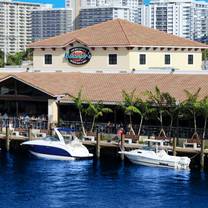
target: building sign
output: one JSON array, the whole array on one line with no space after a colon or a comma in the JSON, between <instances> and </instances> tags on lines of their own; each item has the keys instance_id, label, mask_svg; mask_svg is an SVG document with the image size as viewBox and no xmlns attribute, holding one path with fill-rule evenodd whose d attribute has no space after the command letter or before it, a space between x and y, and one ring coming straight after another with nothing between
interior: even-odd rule
<instances>
[{"instance_id":1,"label":"building sign","mask_svg":"<svg viewBox=\"0 0 208 208\"><path fill-rule=\"evenodd\" d=\"M92 56L90 51L89 50L89 49L82 47L72 47L74 48L70 48L68 52L65 53L65 58L69 60L68 61L72 64L77 65L81 65L85 64L89 62Z\"/></svg>"}]
</instances>

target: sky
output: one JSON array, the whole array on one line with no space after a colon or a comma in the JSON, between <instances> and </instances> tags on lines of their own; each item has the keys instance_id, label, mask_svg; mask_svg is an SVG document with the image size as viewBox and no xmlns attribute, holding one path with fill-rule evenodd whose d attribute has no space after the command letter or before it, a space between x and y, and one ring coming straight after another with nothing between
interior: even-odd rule
<instances>
[{"instance_id":1,"label":"sky","mask_svg":"<svg viewBox=\"0 0 208 208\"><path fill-rule=\"evenodd\" d=\"M63 8L65 4L64 2L66 1L63 0L16 0L14 1L27 2L42 3L47 3L55 5L53 6L56 7Z\"/></svg>"},{"instance_id":2,"label":"sky","mask_svg":"<svg viewBox=\"0 0 208 208\"><path fill-rule=\"evenodd\" d=\"M39 3L48 3L53 4L53 6L57 8L61 8L62 7L63 9L64 5L64 0L15 0L18 1L30 2ZM149 1L150 0L145 0L143 1L147 4ZM204 0L207 1L208 3L208 0Z\"/></svg>"},{"instance_id":3,"label":"sky","mask_svg":"<svg viewBox=\"0 0 208 208\"><path fill-rule=\"evenodd\" d=\"M17 1L27 2L42 3L49 3L54 5L54 7L61 8L62 7L63 8L65 4L64 2L66 1L62 0L14 0ZM149 1L150 0L144 0L145 2L145 3Z\"/></svg>"}]
</instances>

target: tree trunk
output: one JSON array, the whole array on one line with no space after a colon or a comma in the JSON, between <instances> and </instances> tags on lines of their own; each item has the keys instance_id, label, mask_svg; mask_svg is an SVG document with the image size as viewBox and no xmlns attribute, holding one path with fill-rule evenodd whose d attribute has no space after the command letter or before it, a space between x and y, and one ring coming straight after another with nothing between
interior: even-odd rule
<instances>
[{"instance_id":1,"label":"tree trunk","mask_svg":"<svg viewBox=\"0 0 208 208\"><path fill-rule=\"evenodd\" d=\"M90 132L91 132L92 134L93 130L95 123L95 117L94 115L91 128Z\"/></svg>"},{"instance_id":2,"label":"tree trunk","mask_svg":"<svg viewBox=\"0 0 208 208\"><path fill-rule=\"evenodd\" d=\"M160 112L160 121L161 129L163 129L163 116L161 110Z\"/></svg>"},{"instance_id":3,"label":"tree trunk","mask_svg":"<svg viewBox=\"0 0 208 208\"><path fill-rule=\"evenodd\" d=\"M166 137L166 134L163 128L163 114L161 110L159 113L160 114L159 117L160 124L161 128L158 136L161 137L162 132L163 134L163 136Z\"/></svg>"},{"instance_id":4,"label":"tree trunk","mask_svg":"<svg viewBox=\"0 0 208 208\"><path fill-rule=\"evenodd\" d=\"M83 121L81 110L79 109L80 120L81 124L82 131L84 136L86 136L86 134Z\"/></svg>"},{"instance_id":5,"label":"tree trunk","mask_svg":"<svg viewBox=\"0 0 208 208\"><path fill-rule=\"evenodd\" d=\"M171 137L172 130L173 122L173 116L171 116L170 129L169 137L170 136Z\"/></svg>"},{"instance_id":6,"label":"tree trunk","mask_svg":"<svg viewBox=\"0 0 208 208\"><path fill-rule=\"evenodd\" d=\"M196 118L196 116L195 111L193 115L194 119L194 133L198 132L197 131Z\"/></svg>"},{"instance_id":7,"label":"tree trunk","mask_svg":"<svg viewBox=\"0 0 208 208\"><path fill-rule=\"evenodd\" d=\"M204 125L203 134L202 138L205 139L206 135L206 131L207 121L207 115L205 118Z\"/></svg>"},{"instance_id":8,"label":"tree trunk","mask_svg":"<svg viewBox=\"0 0 208 208\"><path fill-rule=\"evenodd\" d=\"M140 123L138 133L139 138L140 136L141 130L143 122L143 120L144 116L142 114L141 116Z\"/></svg>"},{"instance_id":9,"label":"tree trunk","mask_svg":"<svg viewBox=\"0 0 208 208\"><path fill-rule=\"evenodd\" d=\"M132 126L132 118L131 114L129 115L130 121L130 134L132 131L133 135L135 135L135 132Z\"/></svg>"}]
</instances>

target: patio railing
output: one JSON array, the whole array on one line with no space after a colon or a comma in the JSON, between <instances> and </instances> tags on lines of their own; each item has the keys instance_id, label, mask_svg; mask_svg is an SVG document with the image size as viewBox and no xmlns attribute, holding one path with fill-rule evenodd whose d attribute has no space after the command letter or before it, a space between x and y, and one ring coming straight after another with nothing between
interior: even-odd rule
<instances>
[{"instance_id":1,"label":"patio railing","mask_svg":"<svg viewBox=\"0 0 208 208\"><path fill-rule=\"evenodd\" d=\"M48 121L43 119L28 119L12 117L7 119L0 118L0 130L5 127L7 126L11 128L18 129L26 130L30 127L34 129L45 130L47 130L49 126L48 125ZM93 130L94 133L98 130L103 133L110 134L117 134L117 131L121 128L123 128L126 135L130 134L129 133L129 129L128 125L112 123L96 123ZM194 129L193 128L185 127L175 127L175 126L170 129L170 127L166 126L163 127L167 137L174 137L181 138L190 139L194 133ZM160 126L144 125L143 124L141 131L141 136L153 136L157 137L159 135L161 128ZM81 132L82 131L81 124L79 121L63 121L56 125L62 127L68 127L73 129L77 132ZM85 122L84 125L87 132L90 132L92 124L91 122ZM202 138L203 133L203 129L198 127L197 132L200 138ZM136 135L137 135L139 127L139 125L133 125L133 129L135 130ZM205 139L208 139L208 128L206 131Z\"/></svg>"},{"instance_id":2,"label":"patio railing","mask_svg":"<svg viewBox=\"0 0 208 208\"><path fill-rule=\"evenodd\" d=\"M3 128L7 126L11 128L18 129L28 129L30 127L34 129L39 129L44 130L48 129L48 121L43 119L28 119L13 117L11 117L7 119L1 118L0 119L0 128Z\"/></svg>"},{"instance_id":3,"label":"patio railing","mask_svg":"<svg viewBox=\"0 0 208 208\"><path fill-rule=\"evenodd\" d=\"M164 126L163 128L165 132L167 137L173 137L190 139L193 135L194 133L194 128L186 127L175 127L175 126L170 129L170 127L168 126ZM125 134L129 135L129 130L128 125L118 124L110 123L112 124L106 123L96 123L93 132L95 132L97 128L100 132L101 132L109 134L116 134L119 129L123 128L125 132ZM161 128L160 126L144 125L143 124L140 135L143 136L158 136L160 132ZM81 132L81 125L79 121L63 121L59 123L59 126L68 127L72 128L79 132ZM84 124L86 131L90 132L92 124L93 123L88 122L85 122ZM203 133L203 129L201 128L197 128L197 132L199 137L202 138ZM133 129L134 129L136 134L138 133L139 125L133 125ZM208 139L208 128L206 131L205 139Z\"/></svg>"}]
</instances>

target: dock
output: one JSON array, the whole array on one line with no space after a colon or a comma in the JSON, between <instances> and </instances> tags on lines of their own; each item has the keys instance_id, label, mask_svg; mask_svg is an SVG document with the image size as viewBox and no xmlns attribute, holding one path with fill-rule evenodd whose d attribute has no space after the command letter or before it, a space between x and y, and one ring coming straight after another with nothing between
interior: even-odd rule
<instances>
[{"instance_id":1,"label":"dock","mask_svg":"<svg viewBox=\"0 0 208 208\"><path fill-rule=\"evenodd\" d=\"M176 147L176 151L177 153L181 153L196 154L201 152L201 148L195 148L197 149L191 148ZM112 142L103 141L101 142L100 143L100 148L120 148L120 145L118 143ZM144 145L135 143L131 143L133 144L124 144L124 148L128 150L140 149L144 147ZM86 141L81 142L86 146L96 146L96 142ZM164 149L169 151L173 151L173 147L169 146L170 147L164 147ZM204 154L208 154L208 149L205 149L204 152Z\"/></svg>"},{"instance_id":2,"label":"dock","mask_svg":"<svg viewBox=\"0 0 208 208\"><path fill-rule=\"evenodd\" d=\"M123 138L120 143L113 141L107 141L101 140L101 139L100 135L97 135L95 141L82 141L83 145L85 145L90 151L94 153L94 154L97 159L106 154L102 154L107 152L109 156L115 157L119 157L123 160L122 156L117 153L122 149L128 150L141 149L145 146L144 145L139 143L125 143ZM174 155L174 150L176 155L185 156L187 156L191 158L197 158L197 166L199 166L199 164L204 168L205 164L207 164L203 161L208 158L208 149L204 149L202 153L202 148L186 148L177 146L176 145L175 150L173 146L166 146L162 148L166 150L170 153ZM0 147L8 151L22 152L22 149L20 145L22 142L30 140L31 138L25 136L21 136L17 137L17 136L6 135L0 134Z\"/></svg>"}]
</instances>

